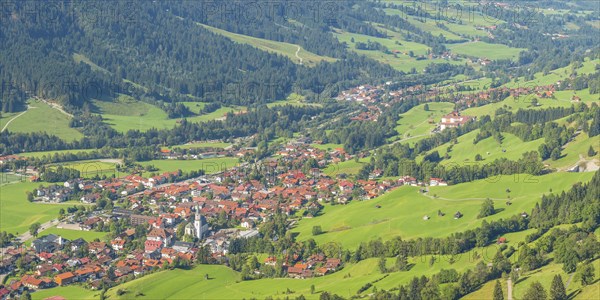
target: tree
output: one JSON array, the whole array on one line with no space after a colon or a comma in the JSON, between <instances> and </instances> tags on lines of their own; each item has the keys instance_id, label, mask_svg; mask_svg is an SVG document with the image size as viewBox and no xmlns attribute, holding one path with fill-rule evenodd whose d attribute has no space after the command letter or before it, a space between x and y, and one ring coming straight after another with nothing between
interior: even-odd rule
<instances>
[{"instance_id":1,"label":"tree","mask_svg":"<svg viewBox=\"0 0 600 300\"><path fill-rule=\"evenodd\" d=\"M546 291L543 287L539 281L536 281L531 284L526 292L523 297L523 299L534 300L545 300L547 299L547 295Z\"/></svg>"},{"instance_id":2,"label":"tree","mask_svg":"<svg viewBox=\"0 0 600 300\"><path fill-rule=\"evenodd\" d=\"M589 149L588 150L588 156L591 157L595 156L596 154L596 152L592 146L590 145Z\"/></svg>"},{"instance_id":3,"label":"tree","mask_svg":"<svg viewBox=\"0 0 600 300\"><path fill-rule=\"evenodd\" d=\"M314 294L315 292L315 287L313 283L310 288L311 292L311 294Z\"/></svg>"},{"instance_id":4,"label":"tree","mask_svg":"<svg viewBox=\"0 0 600 300\"><path fill-rule=\"evenodd\" d=\"M550 158L553 160L558 160L560 158L561 154L560 148L558 147L557 147L553 149L550 155Z\"/></svg>"},{"instance_id":5,"label":"tree","mask_svg":"<svg viewBox=\"0 0 600 300\"><path fill-rule=\"evenodd\" d=\"M495 214L495 210L494 205L492 200L488 198L483 203L479 213L478 218L481 218L489 216Z\"/></svg>"},{"instance_id":6,"label":"tree","mask_svg":"<svg viewBox=\"0 0 600 300\"><path fill-rule=\"evenodd\" d=\"M582 286L586 286L592 284L594 280L595 276L595 269L593 265L591 264L583 264L578 267L577 279L578 278L581 282Z\"/></svg>"},{"instance_id":7,"label":"tree","mask_svg":"<svg viewBox=\"0 0 600 300\"><path fill-rule=\"evenodd\" d=\"M424 111L429 111L430 109L428 104L426 103L424 106Z\"/></svg>"},{"instance_id":8,"label":"tree","mask_svg":"<svg viewBox=\"0 0 600 300\"><path fill-rule=\"evenodd\" d=\"M386 258L382 256L379 260L378 262L378 266L381 273L387 273L388 269L387 271L386 262Z\"/></svg>"},{"instance_id":9,"label":"tree","mask_svg":"<svg viewBox=\"0 0 600 300\"><path fill-rule=\"evenodd\" d=\"M496 280L495 286L494 289L493 300L504 300L503 292L502 289L501 284L499 280Z\"/></svg>"},{"instance_id":10,"label":"tree","mask_svg":"<svg viewBox=\"0 0 600 300\"><path fill-rule=\"evenodd\" d=\"M32 299L30 293L28 291L24 291L23 294L22 294L20 299L23 300L30 300Z\"/></svg>"},{"instance_id":11,"label":"tree","mask_svg":"<svg viewBox=\"0 0 600 300\"><path fill-rule=\"evenodd\" d=\"M312 231L312 235L314 236L319 235L323 233L322 229L320 225L315 225L317 226L313 226Z\"/></svg>"},{"instance_id":12,"label":"tree","mask_svg":"<svg viewBox=\"0 0 600 300\"><path fill-rule=\"evenodd\" d=\"M396 267L398 271L406 271L408 268L408 261L406 256L402 254L401 254L397 256L396 263Z\"/></svg>"},{"instance_id":13,"label":"tree","mask_svg":"<svg viewBox=\"0 0 600 300\"><path fill-rule=\"evenodd\" d=\"M567 300L567 296L565 287L562 280L561 276L557 274L557 275L554 276L551 286L550 291L550 299L553 300Z\"/></svg>"},{"instance_id":14,"label":"tree","mask_svg":"<svg viewBox=\"0 0 600 300\"><path fill-rule=\"evenodd\" d=\"M440 296L439 286L437 282L434 280L429 280L425 286L421 291L421 298L423 299L427 299L427 300L431 299L435 300L436 299L441 299Z\"/></svg>"},{"instance_id":15,"label":"tree","mask_svg":"<svg viewBox=\"0 0 600 300\"><path fill-rule=\"evenodd\" d=\"M476 154L475 159L475 161L482 161L483 159L481 155L482 154Z\"/></svg>"},{"instance_id":16,"label":"tree","mask_svg":"<svg viewBox=\"0 0 600 300\"><path fill-rule=\"evenodd\" d=\"M41 228L41 224L38 222L31 224L29 230L30 234L34 237L37 237L39 229Z\"/></svg>"}]
</instances>

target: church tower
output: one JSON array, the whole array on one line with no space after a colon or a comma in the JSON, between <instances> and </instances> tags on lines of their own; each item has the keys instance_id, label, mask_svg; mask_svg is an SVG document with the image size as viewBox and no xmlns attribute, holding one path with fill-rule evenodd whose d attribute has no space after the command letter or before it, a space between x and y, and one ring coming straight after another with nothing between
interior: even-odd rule
<instances>
[{"instance_id":1,"label":"church tower","mask_svg":"<svg viewBox=\"0 0 600 300\"><path fill-rule=\"evenodd\" d=\"M200 213L200 209L197 205L196 208L194 224L195 237L201 240L204 233L203 230L205 226L205 221L203 217L202 217Z\"/></svg>"}]
</instances>

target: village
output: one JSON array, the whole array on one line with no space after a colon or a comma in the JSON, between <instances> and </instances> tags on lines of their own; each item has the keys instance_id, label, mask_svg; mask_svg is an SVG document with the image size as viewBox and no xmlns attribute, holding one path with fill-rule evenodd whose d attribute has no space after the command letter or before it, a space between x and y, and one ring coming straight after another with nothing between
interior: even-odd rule
<instances>
[{"instance_id":1,"label":"village","mask_svg":"<svg viewBox=\"0 0 600 300\"><path fill-rule=\"evenodd\" d=\"M250 239L260 235L258 227L280 213L287 215L289 227L300 218L311 218L317 216L325 203L344 204L372 199L401 185L426 186L413 177L403 176L398 179L377 180L382 174L382 170L374 170L367 180L352 180L343 174L327 175L322 172L325 166L356 158L340 148L325 150L313 147L311 139L298 139L281 146L274 157L253 164L245 163L216 173L178 181L181 171L167 172L147 178L134 174L121 177L96 180L79 178L35 189L32 193L34 202L58 203L66 201L77 201L89 207L70 210L60 218L59 227L85 231L108 231L107 240L87 241L81 238L72 240L53 234L36 237L28 248L22 242L6 248L0 267L0 273L22 276L9 282L0 291L0 295L17 295L26 289L35 290L78 283L95 290L161 269L191 264L200 261L226 264L230 245L235 239ZM296 255L280 258L270 256L261 263L272 266L279 262L289 278L303 278L326 275L343 267L339 257L329 257L319 254L306 257ZM189 154L161 150L164 159L175 159ZM441 178L431 178L427 185L448 185ZM216 155L238 155L233 153L215 151ZM244 153L253 149L245 148L239 151Z\"/></svg>"}]
</instances>

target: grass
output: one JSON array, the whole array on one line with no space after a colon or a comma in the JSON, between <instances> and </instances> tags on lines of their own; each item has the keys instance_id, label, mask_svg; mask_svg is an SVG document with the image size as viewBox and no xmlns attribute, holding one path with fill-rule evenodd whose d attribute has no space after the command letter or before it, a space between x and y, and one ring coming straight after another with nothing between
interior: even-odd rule
<instances>
[{"instance_id":1,"label":"grass","mask_svg":"<svg viewBox=\"0 0 600 300\"><path fill-rule=\"evenodd\" d=\"M356 175L360 170L364 164L369 162L369 158L363 158L357 162L353 159L342 162L335 164L330 164L325 168L323 172L327 175L333 177L339 174Z\"/></svg>"},{"instance_id":2,"label":"grass","mask_svg":"<svg viewBox=\"0 0 600 300\"><path fill-rule=\"evenodd\" d=\"M79 286L71 285L72 286L57 287L49 289L44 289L31 293L31 297L35 300L40 299L45 299L49 297L56 296L61 296L68 300L86 300L99 299L100 291L91 291Z\"/></svg>"},{"instance_id":3,"label":"grass","mask_svg":"<svg viewBox=\"0 0 600 300\"><path fill-rule=\"evenodd\" d=\"M450 143L446 143L427 152L430 153L437 151L442 158L447 153L451 158L443 160L443 164L447 164L452 163L456 164L471 163L477 163L481 165L490 163L499 158L506 158L512 160L517 160L521 158L523 153L530 151L537 151L538 147L545 142L543 138L532 141L524 142L516 136L510 133L502 133L504 139L500 145L493 137L489 137L480 141L474 146L473 141L480 130L475 130L457 138L458 144L455 144L450 152L446 152ZM474 157L479 153L482 157L484 161L476 162Z\"/></svg>"},{"instance_id":4,"label":"grass","mask_svg":"<svg viewBox=\"0 0 600 300\"><path fill-rule=\"evenodd\" d=\"M27 181L28 180L28 176L24 176L13 174L15 173L0 172L0 186L1 186L12 183Z\"/></svg>"},{"instance_id":5,"label":"grass","mask_svg":"<svg viewBox=\"0 0 600 300\"><path fill-rule=\"evenodd\" d=\"M61 229L53 227L40 232L38 235L39 237L50 234L54 234L59 235L69 240L74 240L80 238L82 238L88 242L92 241L96 238L102 240L107 236L107 232L86 231L76 230L65 229Z\"/></svg>"},{"instance_id":6,"label":"grass","mask_svg":"<svg viewBox=\"0 0 600 300\"><path fill-rule=\"evenodd\" d=\"M304 102L304 96L295 93L291 93L286 99L273 102L267 104L267 107L271 108L272 107L287 105L298 106L296 107L307 106L322 106L321 104Z\"/></svg>"},{"instance_id":7,"label":"grass","mask_svg":"<svg viewBox=\"0 0 600 300\"><path fill-rule=\"evenodd\" d=\"M28 230L30 225L36 222L44 223L57 217L59 209L65 205L57 204L42 204L29 202L26 197L26 192L31 191L35 188L39 187L40 183L20 182L1 186L0 189L0 227L2 231L6 231L13 234L22 233Z\"/></svg>"},{"instance_id":8,"label":"grass","mask_svg":"<svg viewBox=\"0 0 600 300\"><path fill-rule=\"evenodd\" d=\"M495 284L495 279L486 283L479 289L467 295L466 295L461 299L466 300L474 300L489 299L493 299L493 296ZM503 291L504 299L507 299L507 292L508 294L506 280L500 279L501 286Z\"/></svg>"},{"instance_id":9,"label":"grass","mask_svg":"<svg viewBox=\"0 0 600 300\"><path fill-rule=\"evenodd\" d=\"M94 71L102 72L108 74L112 73L111 72L99 66L90 60L89 58L82 54L76 53L72 53L72 57L75 62L76 63L80 63L82 62L90 66L90 68Z\"/></svg>"},{"instance_id":10,"label":"grass","mask_svg":"<svg viewBox=\"0 0 600 300\"><path fill-rule=\"evenodd\" d=\"M527 49L514 48L501 44L491 44L479 41L476 42L469 42L458 44L447 44L446 46L454 53L472 57L485 58L493 60L506 59L513 59L517 58L520 52Z\"/></svg>"},{"instance_id":11,"label":"grass","mask_svg":"<svg viewBox=\"0 0 600 300\"><path fill-rule=\"evenodd\" d=\"M400 33L380 27L380 30L388 34L389 38L380 38L359 34L346 32L338 29L334 33L340 42L345 42L348 46L350 50L389 65L397 70L405 72L410 72L413 68L418 72L420 72L431 63L441 63L462 64L462 61L457 61L441 59L428 59L418 60L414 57L409 57L409 52L413 51L415 56L426 55L429 47L425 45L404 40ZM368 41L377 42L385 46L391 51L398 51L398 54L388 54L380 51L368 50L360 50L355 48L355 42L366 42ZM354 44L351 40L354 39Z\"/></svg>"},{"instance_id":12,"label":"grass","mask_svg":"<svg viewBox=\"0 0 600 300\"><path fill-rule=\"evenodd\" d=\"M14 132L21 132L25 133L38 132L45 132L51 135L55 135L64 140L71 141L79 139L83 137L83 134L75 129L69 127L70 117L53 108L41 101L29 100L28 104L31 105L26 112L13 119L13 121L8 125L7 130Z\"/></svg>"},{"instance_id":13,"label":"grass","mask_svg":"<svg viewBox=\"0 0 600 300\"><path fill-rule=\"evenodd\" d=\"M90 160L88 161L80 161L65 163L56 164L56 166L60 165L64 167L74 169L80 171L81 177L86 178L91 178L96 176L100 176L104 175L109 176L114 175L119 178L115 163L99 161Z\"/></svg>"},{"instance_id":14,"label":"grass","mask_svg":"<svg viewBox=\"0 0 600 300\"><path fill-rule=\"evenodd\" d=\"M302 47L295 44L275 41L238 34L203 24L197 23L199 25L215 33L225 36L235 42L252 46L260 50L288 57L292 62L300 64L305 64L312 67L322 61L332 62L336 60L336 59L329 57L315 54L306 50Z\"/></svg>"},{"instance_id":15,"label":"grass","mask_svg":"<svg viewBox=\"0 0 600 300\"><path fill-rule=\"evenodd\" d=\"M191 143L166 147L161 147L164 149L172 149L176 148L185 149L206 148L224 148L228 147L232 145L231 143L223 142L198 142L194 143Z\"/></svg>"},{"instance_id":16,"label":"grass","mask_svg":"<svg viewBox=\"0 0 600 300\"><path fill-rule=\"evenodd\" d=\"M55 154L63 154L70 153L74 154L83 153L87 153L99 150L97 149L74 149L70 150L57 150L47 151L31 152L27 152L18 154L19 156L35 158L49 157Z\"/></svg>"},{"instance_id":17,"label":"grass","mask_svg":"<svg viewBox=\"0 0 600 300\"><path fill-rule=\"evenodd\" d=\"M543 193L548 193L548 187L552 187L555 192L568 189L574 182L591 180L592 173L555 173L539 177L517 176L502 176L494 182L483 180L446 187L432 187L429 194L440 196L435 200L418 192L418 187L401 187L375 199L366 201L354 201L347 205L325 206L322 216L301 220L293 231L299 234L297 239L306 240L313 237L318 244L336 240L345 248L355 248L362 241L374 239L380 237L385 240L399 235L403 238L428 237L443 237L457 231L463 231L467 228L477 228L483 219L476 218L483 200L489 197L494 199L507 199L506 189L510 188L513 205L504 206L504 200L497 202L496 206L505 210L485 219L489 221L512 216L523 211L529 211ZM311 230L314 225L320 225L326 233L316 236L312 236ZM456 220L451 216L458 210L464 214L463 218ZM437 210L447 213L445 217L437 217ZM423 215L428 215L432 218L426 221L422 220Z\"/></svg>"},{"instance_id":18,"label":"grass","mask_svg":"<svg viewBox=\"0 0 600 300\"><path fill-rule=\"evenodd\" d=\"M546 290L549 291L553 277L557 274L561 276L564 284L566 284L570 275L565 273L562 269L562 264L551 263L539 269L525 273L519 281L514 285L513 292L515 299L522 299L530 284L538 280ZM574 293L582 288L580 282L573 277L569 286L567 289L567 295ZM597 271L600 266L600 260L598 259L590 263L592 263ZM597 299L600 294L596 289L596 296L592 298L584 298L582 294L580 299ZM598 282L596 282L597 287Z\"/></svg>"},{"instance_id":19,"label":"grass","mask_svg":"<svg viewBox=\"0 0 600 300\"><path fill-rule=\"evenodd\" d=\"M144 166L153 165L160 170L158 172L176 171L179 168L183 172L188 172L194 170L204 170L207 174L220 172L233 167L239 164L238 159L233 157L222 157L218 158L211 158L195 160L153 160L139 163ZM145 172L144 176L147 176L149 172Z\"/></svg>"},{"instance_id":20,"label":"grass","mask_svg":"<svg viewBox=\"0 0 600 300\"><path fill-rule=\"evenodd\" d=\"M343 148L343 144L338 144L329 143L325 144L311 144L311 148L312 147L323 150L333 150L339 148Z\"/></svg>"},{"instance_id":21,"label":"grass","mask_svg":"<svg viewBox=\"0 0 600 300\"><path fill-rule=\"evenodd\" d=\"M424 104L419 105L400 115L400 119L398 122L398 126L396 126L396 130L402 139L423 135L427 135L436 127L442 116L452 112L454 104L446 102L431 102L433 103L428 103L429 111L424 110ZM417 140L410 140L413 142Z\"/></svg>"},{"instance_id":22,"label":"grass","mask_svg":"<svg viewBox=\"0 0 600 300\"><path fill-rule=\"evenodd\" d=\"M597 153L600 153L600 137L596 136L597 137L589 138L586 133L581 133L572 141L566 144L561 152L562 157L555 161L550 160L544 161L552 168L566 168L574 166L580 159L580 155L586 159L590 159L587 154L589 147L592 146ZM598 155L594 156L597 160Z\"/></svg>"},{"instance_id":23,"label":"grass","mask_svg":"<svg viewBox=\"0 0 600 300\"><path fill-rule=\"evenodd\" d=\"M94 100L94 104L97 112L102 114L105 122L118 131L123 132L130 130L136 130L145 131L153 128L162 129L166 129L174 127L180 119L169 119L167 113L153 105L136 100L128 96L121 96L114 101L106 101ZM224 118L228 112L238 112L246 109L243 107L226 107L224 106L211 113L186 118L190 122L204 122ZM196 109L195 105L190 105L191 102L184 102L185 106L192 107L192 110Z\"/></svg>"}]
</instances>

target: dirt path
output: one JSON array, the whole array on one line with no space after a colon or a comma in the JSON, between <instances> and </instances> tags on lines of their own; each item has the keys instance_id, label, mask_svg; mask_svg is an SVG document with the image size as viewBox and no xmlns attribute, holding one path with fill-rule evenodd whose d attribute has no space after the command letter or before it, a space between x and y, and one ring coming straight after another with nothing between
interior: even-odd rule
<instances>
[{"instance_id":1,"label":"dirt path","mask_svg":"<svg viewBox=\"0 0 600 300\"><path fill-rule=\"evenodd\" d=\"M513 300L512 293L512 282L511 278L508 278L507 281L507 300Z\"/></svg>"},{"instance_id":2,"label":"dirt path","mask_svg":"<svg viewBox=\"0 0 600 300\"><path fill-rule=\"evenodd\" d=\"M565 286L565 290L568 290L570 284L572 280L575 273L572 273L569 277Z\"/></svg>"},{"instance_id":3,"label":"dirt path","mask_svg":"<svg viewBox=\"0 0 600 300\"><path fill-rule=\"evenodd\" d=\"M36 100L43 102L48 105L52 108L57 110L67 116L73 118L74 116L64 110L63 109L60 105L49 101L45 99L41 98L37 96L32 97Z\"/></svg>"},{"instance_id":4,"label":"dirt path","mask_svg":"<svg viewBox=\"0 0 600 300\"><path fill-rule=\"evenodd\" d=\"M301 47L300 46L296 46L298 47L295 53L296 59L297 57L300 61L301 66L303 63L303 59L298 55L300 50L301 50Z\"/></svg>"},{"instance_id":5,"label":"dirt path","mask_svg":"<svg viewBox=\"0 0 600 300\"><path fill-rule=\"evenodd\" d=\"M5 125L0 131L1 132L5 131L7 127L8 127L10 123L24 114L31 108L37 108L28 105L27 110L19 114L8 121Z\"/></svg>"}]
</instances>

